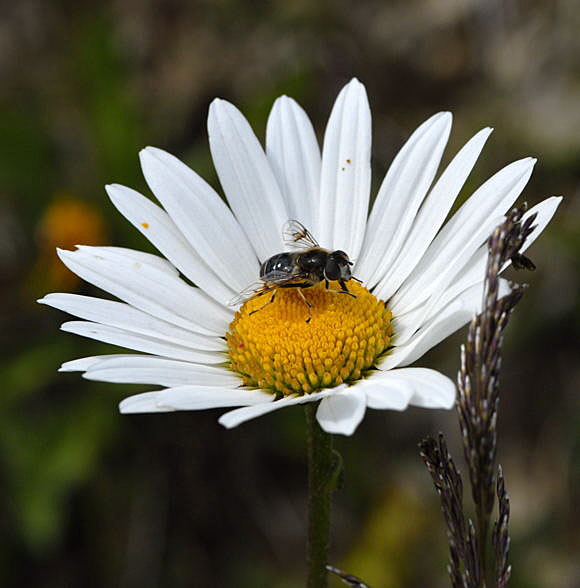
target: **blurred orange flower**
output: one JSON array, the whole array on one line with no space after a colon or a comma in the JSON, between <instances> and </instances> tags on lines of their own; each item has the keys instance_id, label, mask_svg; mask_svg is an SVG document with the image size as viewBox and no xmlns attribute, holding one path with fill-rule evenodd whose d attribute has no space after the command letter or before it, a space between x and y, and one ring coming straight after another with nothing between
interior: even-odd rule
<instances>
[{"instance_id":1,"label":"blurred orange flower","mask_svg":"<svg viewBox=\"0 0 580 588\"><path fill-rule=\"evenodd\" d=\"M68 193L57 193L47 208L38 226L39 255L33 273L32 279L35 289L46 290L61 289L76 290L81 280L65 266L55 254L55 248L73 249L78 244L96 245L106 242L106 233L103 219L101 214L87 202Z\"/></svg>"}]
</instances>

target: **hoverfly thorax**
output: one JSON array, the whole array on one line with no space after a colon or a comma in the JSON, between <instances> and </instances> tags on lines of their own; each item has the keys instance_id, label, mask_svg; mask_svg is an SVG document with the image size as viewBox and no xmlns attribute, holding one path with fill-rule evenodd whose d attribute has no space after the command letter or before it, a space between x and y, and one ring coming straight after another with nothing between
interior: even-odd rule
<instances>
[{"instance_id":1,"label":"hoverfly thorax","mask_svg":"<svg viewBox=\"0 0 580 588\"><path fill-rule=\"evenodd\" d=\"M299 254L297 261L297 265L305 272L313 276L317 276L319 281L323 279L324 267L328 256L328 252L320 248L311 248Z\"/></svg>"}]
</instances>

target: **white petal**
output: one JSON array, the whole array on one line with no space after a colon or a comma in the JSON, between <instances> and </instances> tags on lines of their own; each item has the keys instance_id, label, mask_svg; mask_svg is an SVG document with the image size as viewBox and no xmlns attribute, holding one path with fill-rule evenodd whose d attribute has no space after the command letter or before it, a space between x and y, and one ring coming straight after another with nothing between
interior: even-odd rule
<instances>
[{"instance_id":1,"label":"white petal","mask_svg":"<svg viewBox=\"0 0 580 588\"><path fill-rule=\"evenodd\" d=\"M396 315L412 309L430 297L433 292L443 291L461 268L484 242L509 208L520 194L530 177L535 160L528 158L513 163L502 169L486 182L470 197L453 217L442 229L427 250L420 262L398 292L392 297L391 308ZM381 289L377 288L375 295L383 297Z\"/></svg>"},{"instance_id":2,"label":"white petal","mask_svg":"<svg viewBox=\"0 0 580 588\"><path fill-rule=\"evenodd\" d=\"M205 295L201 290L191 287L177 277L167 274L151 264L135 261L129 257L100 247L83 247L75 251L58 250L58 254L65 265L83 279L123 300L138 309L183 328L206 334L223 335L233 314Z\"/></svg>"},{"instance_id":3,"label":"white petal","mask_svg":"<svg viewBox=\"0 0 580 588\"><path fill-rule=\"evenodd\" d=\"M254 406L249 406L231 411L226 413L219 418L219 423L229 429L237 426L247 421L284 407L311 402L314 402L331 394L336 390L342 388L343 386L333 389L325 390L321 392L314 393L301 396L290 396L263 404L259 404ZM275 396L269 396L273 399Z\"/></svg>"},{"instance_id":4,"label":"white petal","mask_svg":"<svg viewBox=\"0 0 580 588\"><path fill-rule=\"evenodd\" d=\"M120 402L119 407L120 412L124 414L136 414L145 413L166 412L170 412L174 410L173 408L162 407L157 404L157 397L160 392L152 391L131 396L126 398Z\"/></svg>"},{"instance_id":5,"label":"white petal","mask_svg":"<svg viewBox=\"0 0 580 588\"><path fill-rule=\"evenodd\" d=\"M223 338L195 333L163 321L123 303L86 296L63 293L56 293L45 296L37 302L48 305L89 321L120 328L127 331L153 337L176 344L207 351L223 351L227 348Z\"/></svg>"},{"instance_id":6,"label":"white petal","mask_svg":"<svg viewBox=\"0 0 580 588\"><path fill-rule=\"evenodd\" d=\"M240 291L256 278L259 268L257 260L250 243L232 213L216 192L198 175L178 159L166 152L155 148L149 147L141 151L140 156L144 175L151 189L175 222L201 260L234 292Z\"/></svg>"},{"instance_id":7,"label":"white petal","mask_svg":"<svg viewBox=\"0 0 580 588\"><path fill-rule=\"evenodd\" d=\"M167 387L187 385L234 388L242 385L241 379L228 370L218 366L204 365L149 356L124 356L120 355L105 358L90 365L83 377L91 380L115 383L128 383L158 385Z\"/></svg>"},{"instance_id":8,"label":"white petal","mask_svg":"<svg viewBox=\"0 0 580 588\"><path fill-rule=\"evenodd\" d=\"M76 245L77 250L81 251L92 252L98 251L98 254L104 257L115 259L120 257L136 264L145 264L154 268L170 276L178 276L180 272L168 260L156 255L140 251L122 247L110 246L98 246Z\"/></svg>"},{"instance_id":9,"label":"white petal","mask_svg":"<svg viewBox=\"0 0 580 588\"><path fill-rule=\"evenodd\" d=\"M170 343L156 338L129 332L118 328L90 322L78 321L70 321L60 326L63 331L134 350L155 355L198 363L217 364L223 363L226 358L224 352L206 351L198 350Z\"/></svg>"},{"instance_id":10,"label":"white petal","mask_svg":"<svg viewBox=\"0 0 580 588\"><path fill-rule=\"evenodd\" d=\"M397 317L394 328L401 333L401 338L408 342L403 344L399 344L379 363L379 368L385 370L400 366L409 365L433 347L471 320L475 314L481 311L483 288L483 281L463 292L447 304L435 307L425 322L423 315L411 313L407 316ZM500 296L506 295L509 291L509 286L507 280L500 280Z\"/></svg>"},{"instance_id":11,"label":"white petal","mask_svg":"<svg viewBox=\"0 0 580 588\"><path fill-rule=\"evenodd\" d=\"M405 368L390 371L385 374L385 381L390 379L406 386L413 392L409 403L413 405L428 408L439 408L448 409L452 407L455 401L456 391L455 385L451 379L434 370L425 368Z\"/></svg>"},{"instance_id":12,"label":"white petal","mask_svg":"<svg viewBox=\"0 0 580 588\"><path fill-rule=\"evenodd\" d=\"M320 151L312 125L303 109L293 100L283 95L274 104L268 120L266 135L266 152L287 205L289 218L299 220L317 237L319 231L313 220L318 211L319 199L321 158Z\"/></svg>"},{"instance_id":13,"label":"white petal","mask_svg":"<svg viewBox=\"0 0 580 588\"><path fill-rule=\"evenodd\" d=\"M343 88L336 100L325 133L322 160L319 212L316 223L320 231L319 240L324 248L345 250L351 258L357 258L363 242L368 210L371 176L370 160L371 152L371 115L365 88L358 80L354 79Z\"/></svg>"},{"instance_id":14,"label":"white petal","mask_svg":"<svg viewBox=\"0 0 580 588\"><path fill-rule=\"evenodd\" d=\"M199 410L223 407L241 406L270 403L273 396L260 390L252 390L236 388L227 388L200 386L182 386L163 390L158 394L157 405L176 410Z\"/></svg>"},{"instance_id":15,"label":"white petal","mask_svg":"<svg viewBox=\"0 0 580 588\"><path fill-rule=\"evenodd\" d=\"M416 130L395 158L382 184L369 217L367 231L360 261L355 268L355 274L366 283L367 287L374 287L393 263L402 246L414 220L418 209L426 194L436 172L450 133L452 118L450 113L442 112L431 117Z\"/></svg>"},{"instance_id":16,"label":"white petal","mask_svg":"<svg viewBox=\"0 0 580 588\"><path fill-rule=\"evenodd\" d=\"M526 240L521 250L524 253L533 243L543 231L554 215L563 198L554 196L546 199L528 210L523 216L522 221L524 221L530 216L537 213L537 216L533 224L535 227Z\"/></svg>"},{"instance_id":17,"label":"white petal","mask_svg":"<svg viewBox=\"0 0 580 588\"><path fill-rule=\"evenodd\" d=\"M380 289L385 299L389 299L416 266L442 225L454 202L471 171L492 129L486 128L475 135L459 152L446 168L426 198L418 213L414 223L397 258L389 265L385 265L386 274L380 281Z\"/></svg>"},{"instance_id":18,"label":"white petal","mask_svg":"<svg viewBox=\"0 0 580 588\"><path fill-rule=\"evenodd\" d=\"M413 394L413 388L403 379L391 376L399 370L382 371L376 369L368 378L356 384L366 393L366 401L367 407L374 409L387 410L397 410L401 411L406 409Z\"/></svg>"},{"instance_id":19,"label":"white petal","mask_svg":"<svg viewBox=\"0 0 580 588\"><path fill-rule=\"evenodd\" d=\"M366 410L366 396L364 391L356 385L346 389L338 391L322 400L318 408L316 415L318 421L322 429L329 433L346 435L348 436L352 435L362 420Z\"/></svg>"},{"instance_id":20,"label":"white petal","mask_svg":"<svg viewBox=\"0 0 580 588\"><path fill-rule=\"evenodd\" d=\"M91 356L65 362L61 366L58 371L61 372L68 372L85 371L103 360L108 358L125 357L135 357L134 355L122 354L112 354L108 355Z\"/></svg>"},{"instance_id":21,"label":"white petal","mask_svg":"<svg viewBox=\"0 0 580 588\"><path fill-rule=\"evenodd\" d=\"M434 321L449 306L456 308L471 309L473 315L481 312L483 296L483 271L479 277L479 281L468 285L464 288L458 289L455 284L437 296L433 296L424 307L420 307L403 315L395 317L393 321L394 330L397 335L396 344L403 347L415 334L420 329ZM500 279L499 288L499 297L506 295L511 291L508 280Z\"/></svg>"},{"instance_id":22,"label":"white petal","mask_svg":"<svg viewBox=\"0 0 580 588\"><path fill-rule=\"evenodd\" d=\"M395 347L379 364L379 368L385 370L404 365L408 365L420 357L430 349L469 321L476 312L475 308L481 308L481 288L479 284L468 290L468 293L464 296L467 300L460 299L453 304L449 304L442 312L418 332L414 330L417 324L421 324L422 317L417 318L413 317L414 322L405 323L401 321L394 324L404 333L407 343Z\"/></svg>"},{"instance_id":23,"label":"white petal","mask_svg":"<svg viewBox=\"0 0 580 588\"><path fill-rule=\"evenodd\" d=\"M192 248L168 214L148 199L135 191L120 185L109 185L105 187L111 200L118 210L177 268L188 278L215 299L223 303L231 298L233 290L224 284Z\"/></svg>"},{"instance_id":24,"label":"white petal","mask_svg":"<svg viewBox=\"0 0 580 588\"><path fill-rule=\"evenodd\" d=\"M208 121L210 147L215 167L230 205L255 250L260 261L264 261L271 256L283 250L284 246L281 235L282 226L288 219L288 212L279 187L268 162L265 154L245 118L232 104L217 98L211 103Z\"/></svg>"},{"instance_id":25,"label":"white petal","mask_svg":"<svg viewBox=\"0 0 580 588\"><path fill-rule=\"evenodd\" d=\"M397 341L399 345L404 345L421 324L428 321L437 314L454 299L461 295L476 284L481 284L485 274L488 251L485 244L475 252L470 259L451 281L448 287L440 292L434 292L427 302L411 311L395 317L394 324L397 334ZM520 251L525 252L543 231L553 216L562 198L558 197L551 197L533 207L523 215L523 220L536 213L535 227ZM502 280L501 284L503 293L507 293L508 289L506 284ZM501 270L505 270L512 262L508 262Z\"/></svg>"}]
</instances>

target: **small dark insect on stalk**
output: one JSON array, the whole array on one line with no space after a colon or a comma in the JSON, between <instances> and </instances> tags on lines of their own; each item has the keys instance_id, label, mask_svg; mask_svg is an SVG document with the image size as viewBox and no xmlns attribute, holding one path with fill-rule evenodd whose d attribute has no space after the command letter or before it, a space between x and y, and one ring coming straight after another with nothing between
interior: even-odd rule
<instances>
[{"instance_id":1,"label":"small dark insect on stalk","mask_svg":"<svg viewBox=\"0 0 580 588\"><path fill-rule=\"evenodd\" d=\"M509 541L508 527L509 517L509 503L501 468L496 481L497 461L497 423L499 403L499 381L503 335L512 311L521 298L527 286L509 283L509 293L500 298L500 272L510 259L515 269L535 269L533 262L519 251L534 228L535 215L522 219L527 208L525 204L509 213L503 223L496 228L488 241L488 258L485 277L482 312L470 322L466 343L461 348L461 365L457 379L458 389L457 410L465 457L468 467L471 492L475 507L475 525L463 515L461 477L448 453L443 436L437 441L430 436L420 443L421 454L430 472L439 495L447 526L450 551L449 571L453 587L470 588L484 587L489 579L487 560L490 520L497 492L500 516L494 526L493 537L496 564L495 585L504 588L509 580L510 568L508 563Z\"/></svg>"}]
</instances>

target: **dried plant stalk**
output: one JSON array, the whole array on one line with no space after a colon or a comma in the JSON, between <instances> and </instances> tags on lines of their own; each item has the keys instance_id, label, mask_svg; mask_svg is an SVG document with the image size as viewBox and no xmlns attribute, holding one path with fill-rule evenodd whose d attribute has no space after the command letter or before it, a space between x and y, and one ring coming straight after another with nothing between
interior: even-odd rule
<instances>
[{"instance_id":1,"label":"dried plant stalk","mask_svg":"<svg viewBox=\"0 0 580 588\"><path fill-rule=\"evenodd\" d=\"M495 229L488 242L488 259L485 278L483 307L482 312L473 319L469 327L467 341L461 348L461 365L458 375L458 396L457 407L465 457L468 467L473 498L475 505L480 567L486 569L486 549L490 520L495 498L495 478L497 447L497 417L499 405L499 381L503 335L512 311L521 298L526 286L510 284L510 293L500 298L500 272L510 259L516 260L517 267L533 268L533 263L519 252L533 228L535 214L522 221L526 206L524 205L511 211L504 222Z\"/></svg>"},{"instance_id":2,"label":"dried plant stalk","mask_svg":"<svg viewBox=\"0 0 580 588\"><path fill-rule=\"evenodd\" d=\"M351 574L345 572L331 565L327 565L326 570L340 578L343 583L354 588L372 588L364 582L359 578Z\"/></svg>"},{"instance_id":3,"label":"dried plant stalk","mask_svg":"<svg viewBox=\"0 0 580 588\"><path fill-rule=\"evenodd\" d=\"M477 540L471 522L466 520L463 510L463 485L461 477L448 451L444 437L440 432L437 440L429 436L420 443L421 455L431 475L435 487L441 501L441 507L447 527L447 534L450 557L448 571L453 588L475 588L479 587L480 575L479 564L477 556Z\"/></svg>"},{"instance_id":4,"label":"dried plant stalk","mask_svg":"<svg viewBox=\"0 0 580 588\"><path fill-rule=\"evenodd\" d=\"M492 538L495 549L496 565L496 583L498 588L506 588L511 574L511 566L508 562L508 558L510 542L509 531L508 527L509 521L510 508L509 497L506 491L501 465L499 466L497 477L497 493L499 514L494 526Z\"/></svg>"},{"instance_id":5,"label":"dried plant stalk","mask_svg":"<svg viewBox=\"0 0 580 588\"><path fill-rule=\"evenodd\" d=\"M461 364L457 379L458 387L457 409L465 459L467 463L472 496L475 506L475 525L463 514L462 493L462 480L448 452L442 434L437 442L431 437L420 443L421 454L430 472L439 495L447 527L450 552L449 571L453 587L472 588L485 587L487 572L487 546L491 516L497 491L500 516L494 526L493 536L496 564L496 586L506 588L511 569L508 563L509 543L508 525L509 519L509 502L500 468L496 481L497 457L497 423L499 403L499 381L503 335L511 313L525 291L526 285L509 284L509 293L500 297L501 286L500 273L510 259L516 269L535 269L534 264L520 252L533 227L535 214L523 220L526 204L510 212L503 223L496 228L488 241L488 258L485 277L482 312L470 322L466 343L461 348Z\"/></svg>"}]
</instances>

